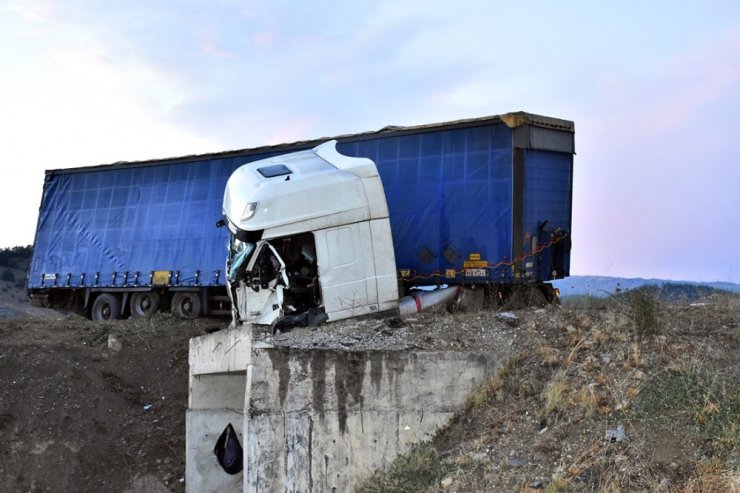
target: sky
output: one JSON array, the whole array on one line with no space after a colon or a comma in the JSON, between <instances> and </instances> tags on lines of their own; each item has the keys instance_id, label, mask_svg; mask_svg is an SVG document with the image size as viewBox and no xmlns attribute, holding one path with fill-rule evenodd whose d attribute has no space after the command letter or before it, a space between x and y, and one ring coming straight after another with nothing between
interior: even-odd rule
<instances>
[{"instance_id":1,"label":"sky","mask_svg":"<svg viewBox=\"0 0 740 493\"><path fill-rule=\"evenodd\" d=\"M462 1L408 0L293 2L282 0L259 1L131 0L116 2L72 0L0 0L0 228L0 248L33 243L45 170L222 151L379 129L388 125L415 125L523 111L575 121L572 274L740 282L740 1Z\"/></svg>"}]
</instances>

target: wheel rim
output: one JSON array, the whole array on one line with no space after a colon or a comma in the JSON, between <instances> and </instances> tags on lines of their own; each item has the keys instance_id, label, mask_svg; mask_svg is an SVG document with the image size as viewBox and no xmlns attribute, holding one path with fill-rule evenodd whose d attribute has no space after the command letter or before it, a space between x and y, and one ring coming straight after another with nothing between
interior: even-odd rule
<instances>
[{"instance_id":1,"label":"wheel rim","mask_svg":"<svg viewBox=\"0 0 740 493\"><path fill-rule=\"evenodd\" d=\"M200 316L201 314L201 304L198 293L188 292L179 292L174 294L171 304L172 313L185 320L191 320Z\"/></svg>"},{"instance_id":2,"label":"wheel rim","mask_svg":"<svg viewBox=\"0 0 740 493\"><path fill-rule=\"evenodd\" d=\"M158 310L159 302L159 295L155 292L139 292L132 295L130 306L131 315L135 318L147 318L153 315Z\"/></svg>"},{"instance_id":3,"label":"wheel rim","mask_svg":"<svg viewBox=\"0 0 740 493\"><path fill-rule=\"evenodd\" d=\"M182 301L181 306L181 312L184 314L188 316L192 315L192 303L190 299L186 298Z\"/></svg>"},{"instance_id":4,"label":"wheel rim","mask_svg":"<svg viewBox=\"0 0 740 493\"><path fill-rule=\"evenodd\" d=\"M115 320L120 317L120 299L114 295L107 293L103 293L94 301L90 315L93 320L98 320L102 321Z\"/></svg>"}]
</instances>

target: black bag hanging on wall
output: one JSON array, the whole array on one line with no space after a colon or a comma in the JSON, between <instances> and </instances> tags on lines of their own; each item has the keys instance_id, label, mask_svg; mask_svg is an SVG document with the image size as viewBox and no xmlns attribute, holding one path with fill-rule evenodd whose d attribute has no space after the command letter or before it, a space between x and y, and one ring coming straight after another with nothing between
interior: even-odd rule
<instances>
[{"instance_id":1,"label":"black bag hanging on wall","mask_svg":"<svg viewBox=\"0 0 740 493\"><path fill-rule=\"evenodd\" d=\"M221 467L229 474L234 475L243 470L243 451L233 426L229 423L218 439L214 448L214 452Z\"/></svg>"}]
</instances>

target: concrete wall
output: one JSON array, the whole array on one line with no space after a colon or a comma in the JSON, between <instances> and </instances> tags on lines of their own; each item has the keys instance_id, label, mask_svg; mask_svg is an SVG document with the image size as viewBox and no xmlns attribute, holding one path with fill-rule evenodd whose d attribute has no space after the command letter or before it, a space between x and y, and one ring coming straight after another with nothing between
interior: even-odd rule
<instances>
[{"instance_id":1,"label":"concrete wall","mask_svg":"<svg viewBox=\"0 0 740 493\"><path fill-rule=\"evenodd\" d=\"M491 374L500 360L492 356L457 352L427 352L373 351L357 352L274 348L254 351L250 411L251 419L245 425L247 440L245 463L244 491L341 491L345 491L375 470L386 466L399 454L407 452L413 443L430 439L453 415L469 394Z\"/></svg>"},{"instance_id":2,"label":"concrete wall","mask_svg":"<svg viewBox=\"0 0 740 493\"><path fill-rule=\"evenodd\" d=\"M492 374L506 354L477 354L458 352L353 351L260 347L251 347L251 329L239 328L192 339L190 346L190 392L186 423L186 484L188 492L344 492L379 468L389 465L397 455L407 452L413 443L430 439L456 412L469 394ZM213 452L216 440L229 422L236 428L244 450L244 472L229 476L219 465Z\"/></svg>"},{"instance_id":3,"label":"concrete wall","mask_svg":"<svg viewBox=\"0 0 740 493\"><path fill-rule=\"evenodd\" d=\"M231 475L225 473L218 463L213 452L216 441L227 425L231 422L243 445L244 412L247 396L249 363L251 358L251 329L241 328L191 339L189 353L190 375L189 402L186 418L186 491L199 493L220 492L241 492L243 488L243 474Z\"/></svg>"}]
</instances>

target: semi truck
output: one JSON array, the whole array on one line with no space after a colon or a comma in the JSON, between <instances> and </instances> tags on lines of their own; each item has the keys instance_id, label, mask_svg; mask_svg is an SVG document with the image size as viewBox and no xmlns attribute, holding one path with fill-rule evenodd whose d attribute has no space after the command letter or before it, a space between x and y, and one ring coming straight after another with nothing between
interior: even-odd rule
<instances>
[{"instance_id":1,"label":"semi truck","mask_svg":"<svg viewBox=\"0 0 740 493\"><path fill-rule=\"evenodd\" d=\"M521 112L409 127L390 126L376 131L212 154L46 171L28 283L29 297L38 304L76 311L97 320L149 316L159 309L169 309L180 318L191 319L203 315L237 315L241 321L276 325L307 324L396 309L401 296L418 286L478 287L494 297L503 297L520 287L530 287L551 300L554 295L549 281L569 276L574 142L574 122Z\"/></svg>"}]
</instances>

